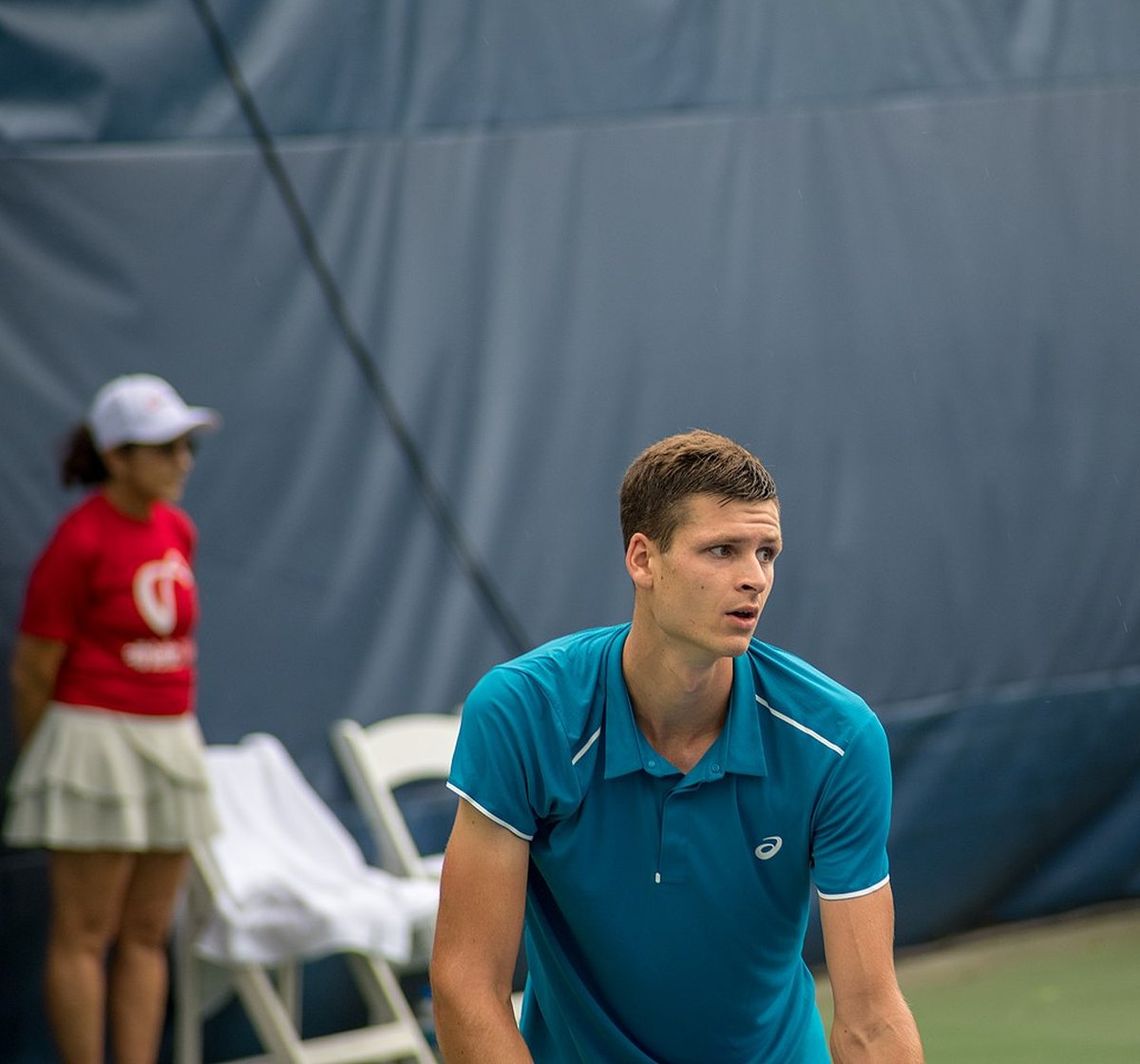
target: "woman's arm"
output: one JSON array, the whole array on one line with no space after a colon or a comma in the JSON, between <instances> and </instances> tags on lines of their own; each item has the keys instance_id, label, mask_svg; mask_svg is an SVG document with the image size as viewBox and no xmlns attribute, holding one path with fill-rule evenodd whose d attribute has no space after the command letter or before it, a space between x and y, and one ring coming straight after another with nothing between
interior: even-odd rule
<instances>
[{"instance_id":1,"label":"woman's arm","mask_svg":"<svg viewBox=\"0 0 1140 1064\"><path fill-rule=\"evenodd\" d=\"M10 674L13 696L13 711L18 741L23 746L38 724L52 696L59 670L67 649L67 644L60 640L46 639L21 633L17 637L11 661Z\"/></svg>"}]
</instances>

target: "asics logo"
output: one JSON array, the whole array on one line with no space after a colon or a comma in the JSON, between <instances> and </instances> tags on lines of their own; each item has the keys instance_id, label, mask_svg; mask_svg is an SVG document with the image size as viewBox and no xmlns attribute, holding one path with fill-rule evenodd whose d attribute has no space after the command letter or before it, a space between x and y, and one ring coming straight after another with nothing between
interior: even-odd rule
<instances>
[{"instance_id":1,"label":"asics logo","mask_svg":"<svg viewBox=\"0 0 1140 1064\"><path fill-rule=\"evenodd\" d=\"M773 835L763 839L760 845L755 848L754 853L759 860L765 861L770 859L776 855L782 847L783 841L780 836Z\"/></svg>"}]
</instances>

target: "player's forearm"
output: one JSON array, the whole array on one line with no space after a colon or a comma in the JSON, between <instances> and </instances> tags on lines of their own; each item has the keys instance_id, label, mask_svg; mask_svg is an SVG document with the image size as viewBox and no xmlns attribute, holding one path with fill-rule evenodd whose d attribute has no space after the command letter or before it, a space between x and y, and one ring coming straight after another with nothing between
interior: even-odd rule
<instances>
[{"instance_id":1,"label":"player's forearm","mask_svg":"<svg viewBox=\"0 0 1140 1064\"><path fill-rule=\"evenodd\" d=\"M480 994L471 987L450 992L433 986L433 1004L438 1042L443 1060L449 1064L494 1061L498 1064L532 1064L532 1058L519 1032L510 1000L500 1001L496 996Z\"/></svg>"}]
</instances>

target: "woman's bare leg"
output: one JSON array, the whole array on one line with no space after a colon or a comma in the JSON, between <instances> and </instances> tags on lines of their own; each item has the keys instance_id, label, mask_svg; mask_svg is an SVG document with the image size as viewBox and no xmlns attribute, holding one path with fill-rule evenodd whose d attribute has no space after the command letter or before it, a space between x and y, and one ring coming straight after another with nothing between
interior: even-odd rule
<instances>
[{"instance_id":1,"label":"woman's bare leg","mask_svg":"<svg viewBox=\"0 0 1140 1064\"><path fill-rule=\"evenodd\" d=\"M184 852L150 852L137 855L126 893L110 978L110 1013L115 1064L153 1064L158 1054L167 999L168 976L167 945L179 891L187 870L188 859Z\"/></svg>"},{"instance_id":2,"label":"woman's bare leg","mask_svg":"<svg viewBox=\"0 0 1140 1064\"><path fill-rule=\"evenodd\" d=\"M101 1064L104 1058L106 991L106 956L118 931L123 904L135 857L125 853L53 851L50 855L51 911L45 978L48 1015L63 1064Z\"/></svg>"}]
</instances>

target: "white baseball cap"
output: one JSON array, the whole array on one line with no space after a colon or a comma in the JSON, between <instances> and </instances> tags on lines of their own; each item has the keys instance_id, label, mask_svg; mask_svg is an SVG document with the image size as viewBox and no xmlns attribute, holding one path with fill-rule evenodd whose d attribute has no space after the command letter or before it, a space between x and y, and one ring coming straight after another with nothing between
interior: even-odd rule
<instances>
[{"instance_id":1,"label":"white baseball cap","mask_svg":"<svg viewBox=\"0 0 1140 1064\"><path fill-rule=\"evenodd\" d=\"M115 378L99 389L93 400L87 422L98 450L106 451L127 443L154 444L170 442L192 430L217 428L221 420L217 412L208 408L188 406L168 382L152 374L132 374Z\"/></svg>"}]
</instances>

